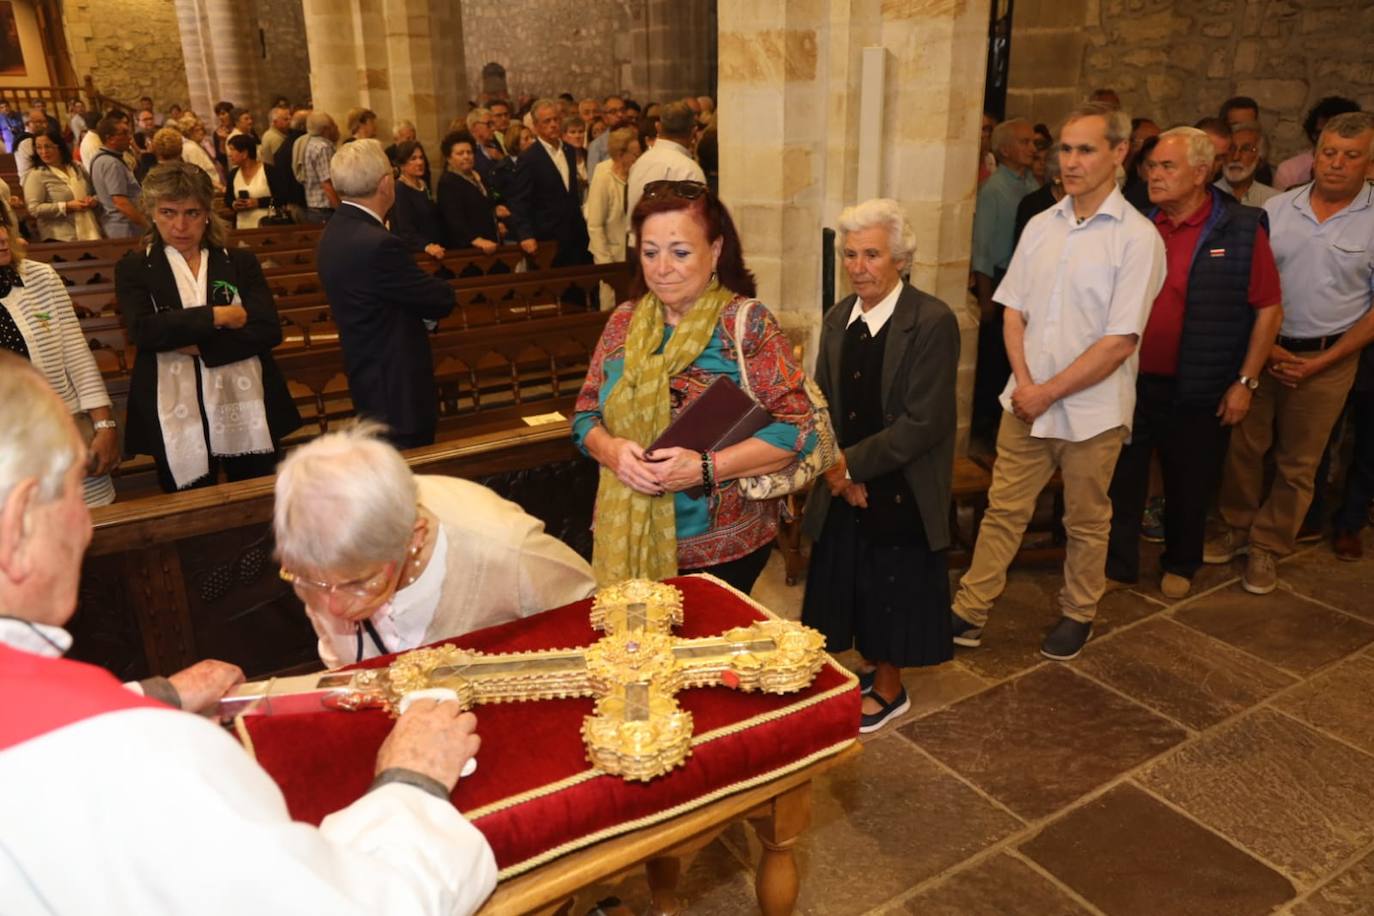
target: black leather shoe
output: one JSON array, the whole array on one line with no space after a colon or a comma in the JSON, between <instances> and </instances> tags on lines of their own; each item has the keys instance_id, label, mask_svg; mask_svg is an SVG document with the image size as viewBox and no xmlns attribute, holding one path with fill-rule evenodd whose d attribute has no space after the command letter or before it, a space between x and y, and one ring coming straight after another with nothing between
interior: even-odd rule
<instances>
[{"instance_id":1,"label":"black leather shoe","mask_svg":"<svg viewBox=\"0 0 1374 916\"><path fill-rule=\"evenodd\" d=\"M951 610L951 627L953 643L959 646L973 648L979 647L981 643L982 627L977 626L966 620Z\"/></svg>"},{"instance_id":2,"label":"black leather shoe","mask_svg":"<svg viewBox=\"0 0 1374 916\"><path fill-rule=\"evenodd\" d=\"M1063 661L1071 660L1079 655L1086 642L1090 639L1092 632L1092 623L1079 622L1064 616L1047 635L1043 641L1041 651L1043 656L1052 660Z\"/></svg>"}]
</instances>

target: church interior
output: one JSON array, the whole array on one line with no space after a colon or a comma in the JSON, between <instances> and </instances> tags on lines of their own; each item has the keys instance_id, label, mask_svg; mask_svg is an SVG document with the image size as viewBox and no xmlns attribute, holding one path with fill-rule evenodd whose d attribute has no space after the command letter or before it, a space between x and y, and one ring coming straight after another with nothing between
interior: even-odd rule
<instances>
[{"instance_id":1,"label":"church interior","mask_svg":"<svg viewBox=\"0 0 1374 916\"><path fill-rule=\"evenodd\" d=\"M948 577L956 591L987 509L995 450L974 435L980 311L971 276L979 185L991 124L1017 117L1051 130L1096 90L1112 90L1120 110L1165 129L1212 116L1232 97L1255 98L1272 164L1307 150L1303 119L1320 100L1340 95L1374 111L1374 5L1358 0L225 0L5 0L0 3L0 100L21 115L39 100L64 123L78 100L89 110L193 111L213 129L216 102L249 112L262 133L278 103L328 112L372 111L382 145L404 121L435 162L451 122L500 99L510 108L567 92L575 100L657 103L706 98L713 110L701 124L719 146L707 181L731 213L758 290L807 372L816 372L826 309L852 292L834 249L843 210L871 197L896 200L915 234L909 284L948 305L958 323L957 406ZM562 858L547 855L537 871L506 878L483 912L602 913L1009 914L1295 914L1374 914L1374 568L1336 553L1319 535L1280 559L1272 595L1247 589L1242 559L1203 566L1181 598L1161 591L1161 544L1142 544L1140 580L1103 595L1090 644L1072 661L1047 660L1036 641L1060 617L1066 481L1056 476L1040 497L981 648L955 648L951 661L901 671L909 708L787 792L686 827L651 851L612 831ZM636 267L623 261L557 267L552 246L449 251L444 261L458 306L432 335L438 438L403 454L413 473L473 479L517 504L587 560L600 470L572 443L574 405L608 315L594 306L603 288L627 299ZM117 500L94 509L68 656L136 681L213 657L239 665L250 681L317 671L317 635L275 559L271 476L161 494L153 460L127 455L113 477ZM281 443L289 451L348 423L355 411L317 256L318 226L266 225L241 232L272 290L284 333L273 353L304 423ZM116 240L44 243L32 237L30 259L50 261L64 281L121 423L135 357L121 318L115 282ZM784 620L802 620L811 539L800 532L803 497L795 496L751 600ZM1326 476L1334 502L1356 446L1354 431L1333 438ZM25 188L9 156L0 172L22 205ZM836 679L864 663L846 647ZM509 735L536 757L541 734Z\"/></svg>"}]
</instances>

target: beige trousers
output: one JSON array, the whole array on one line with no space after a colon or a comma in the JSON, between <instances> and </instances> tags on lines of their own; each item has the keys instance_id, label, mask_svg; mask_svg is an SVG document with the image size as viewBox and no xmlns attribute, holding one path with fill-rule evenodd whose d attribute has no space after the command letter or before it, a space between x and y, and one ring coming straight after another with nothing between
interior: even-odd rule
<instances>
[{"instance_id":1,"label":"beige trousers","mask_svg":"<svg viewBox=\"0 0 1374 916\"><path fill-rule=\"evenodd\" d=\"M1219 512L1224 522L1248 537L1251 544L1279 557L1293 551L1297 535L1313 497L1315 477L1330 433L1342 410L1356 374L1359 356L1357 352L1289 389L1265 371L1253 396L1251 408L1232 433L1219 498ZM1272 448L1275 472L1267 497L1264 492L1265 455Z\"/></svg>"},{"instance_id":2,"label":"beige trousers","mask_svg":"<svg viewBox=\"0 0 1374 916\"><path fill-rule=\"evenodd\" d=\"M983 627L992 606L1005 587L1007 570L1018 550L1038 496L1057 468L1062 472L1065 509L1063 520L1068 539L1060 604L1063 615L1080 622L1092 621L1105 587L1105 567L1112 510L1108 491L1118 456L1127 434L1126 427L1115 427L1082 442L1030 436L1030 426L1005 410L1001 420L988 507L982 522L969 569L962 578L953 605L954 612L971 623Z\"/></svg>"}]
</instances>

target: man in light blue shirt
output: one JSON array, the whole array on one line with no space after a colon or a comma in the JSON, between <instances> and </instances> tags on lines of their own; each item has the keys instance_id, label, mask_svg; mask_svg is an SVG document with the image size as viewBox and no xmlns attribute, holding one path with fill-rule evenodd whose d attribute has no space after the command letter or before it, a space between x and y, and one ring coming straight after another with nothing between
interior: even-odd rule
<instances>
[{"instance_id":1,"label":"man in light blue shirt","mask_svg":"<svg viewBox=\"0 0 1374 916\"><path fill-rule=\"evenodd\" d=\"M993 292L1005 274L1013 252L1017 209L1022 199L1040 187L1030 170L1035 153L1033 126L1023 118L1013 118L998 124L992 132L991 145L999 166L978 190L974 220L971 263L980 310L979 344L973 405L973 434L989 442L995 441L1001 409L996 397L1010 375L1002 334L1001 308L993 302Z\"/></svg>"},{"instance_id":2,"label":"man in light blue shirt","mask_svg":"<svg viewBox=\"0 0 1374 916\"><path fill-rule=\"evenodd\" d=\"M1240 553L1249 553L1242 586L1254 594L1268 594L1277 586L1275 559L1291 552L1313 495L1315 473L1331 430L1339 417L1355 377L1360 352L1374 337L1374 190L1366 181L1374 139L1374 115L1355 111L1329 120L1315 148L1313 182L1274 197L1264 205L1270 220L1271 243L1281 280L1284 315L1280 334L1254 396L1251 411L1234 430L1218 506L1227 529L1207 544L1204 561L1224 564ZM1264 457L1272 449L1276 474L1267 494L1264 488Z\"/></svg>"},{"instance_id":3,"label":"man in light blue shirt","mask_svg":"<svg viewBox=\"0 0 1374 916\"><path fill-rule=\"evenodd\" d=\"M605 98L602 109L606 130L588 144L586 167L588 176L593 176L597 165L609 157L608 143L610 133L624 124L625 102L618 96L612 95Z\"/></svg>"}]
</instances>

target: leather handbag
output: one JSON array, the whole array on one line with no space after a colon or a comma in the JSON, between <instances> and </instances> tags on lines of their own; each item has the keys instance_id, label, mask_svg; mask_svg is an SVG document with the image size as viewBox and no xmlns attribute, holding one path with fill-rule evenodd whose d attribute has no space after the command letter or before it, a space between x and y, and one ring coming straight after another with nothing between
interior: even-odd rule
<instances>
[{"instance_id":1,"label":"leather handbag","mask_svg":"<svg viewBox=\"0 0 1374 916\"><path fill-rule=\"evenodd\" d=\"M746 498L758 500L773 499L805 490L818 477L837 463L839 450L830 416L828 401L814 380L808 374L804 380L804 389L816 418L815 429L817 441L811 452L778 471L751 477L741 478L736 481ZM749 311L757 300L748 300L736 313L734 336L737 360L743 391L756 401L749 384L742 342Z\"/></svg>"}]
</instances>

